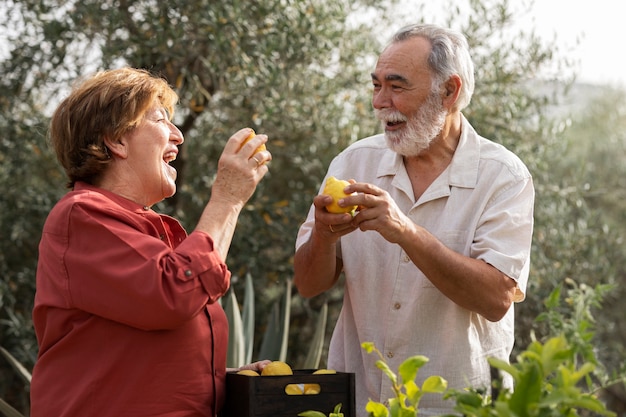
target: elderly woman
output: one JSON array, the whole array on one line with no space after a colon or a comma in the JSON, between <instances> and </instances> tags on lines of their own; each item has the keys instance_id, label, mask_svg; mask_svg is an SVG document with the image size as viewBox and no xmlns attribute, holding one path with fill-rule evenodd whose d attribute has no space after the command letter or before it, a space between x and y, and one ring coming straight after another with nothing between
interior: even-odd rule
<instances>
[{"instance_id":1,"label":"elderly woman","mask_svg":"<svg viewBox=\"0 0 626 417\"><path fill-rule=\"evenodd\" d=\"M184 137L171 120L178 97L165 81L142 70L124 68L99 73L82 83L58 107L51 119L50 139L69 180L70 191L54 206L44 226L40 249L33 320L40 350L33 374L31 393L32 416L215 416L223 404L228 325L218 300L229 288L230 273L225 263L239 214L267 171L271 153L257 150L268 138L262 134L245 143L251 129L241 129L228 140L222 153L209 200L195 229L188 234L177 220L154 212L150 206L176 193L176 170L169 164L175 160ZM268 361L262 361L243 367L259 371Z\"/></svg>"}]
</instances>

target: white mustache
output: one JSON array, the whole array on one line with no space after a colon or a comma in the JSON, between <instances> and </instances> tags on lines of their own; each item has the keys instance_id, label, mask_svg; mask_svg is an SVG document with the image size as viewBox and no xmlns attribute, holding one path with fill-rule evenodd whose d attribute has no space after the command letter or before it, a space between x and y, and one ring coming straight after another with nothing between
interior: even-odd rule
<instances>
[{"instance_id":1,"label":"white mustache","mask_svg":"<svg viewBox=\"0 0 626 417\"><path fill-rule=\"evenodd\" d=\"M375 115L380 121L385 122L397 123L398 122L406 122L409 118L397 110L389 109L374 109Z\"/></svg>"}]
</instances>

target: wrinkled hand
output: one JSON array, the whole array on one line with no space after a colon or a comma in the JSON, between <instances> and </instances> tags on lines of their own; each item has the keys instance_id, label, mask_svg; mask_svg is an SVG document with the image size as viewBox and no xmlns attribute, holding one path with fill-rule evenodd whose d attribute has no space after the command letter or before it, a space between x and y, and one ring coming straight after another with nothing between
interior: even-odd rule
<instances>
[{"instance_id":1,"label":"wrinkled hand","mask_svg":"<svg viewBox=\"0 0 626 417\"><path fill-rule=\"evenodd\" d=\"M212 198L222 200L234 205L243 206L253 194L259 182L268 171L267 162L271 161L272 157L271 153L266 150L255 153L256 149L267 141L267 135L258 135L243 145L252 129L244 128L232 135L226 144L218 162L217 173L212 188Z\"/></svg>"},{"instance_id":2,"label":"wrinkled hand","mask_svg":"<svg viewBox=\"0 0 626 417\"><path fill-rule=\"evenodd\" d=\"M347 194L355 193L357 194L347 196L339 201L341 206L357 205L358 209L355 216L348 214L332 214L327 212L324 207L332 201L331 197L324 194L314 197L316 228L317 233L329 240L336 241L342 236L353 231L358 228L363 231L374 230L381 234L385 239L393 243L400 243L411 222L397 206L395 202L385 190L370 184L351 181L351 185L347 186L345 190Z\"/></svg>"},{"instance_id":3,"label":"wrinkled hand","mask_svg":"<svg viewBox=\"0 0 626 417\"><path fill-rule=\"evenodd\" d=\"M333 197L323 194L319 194L312 200L315 207L315 228L317 233L322 237L332 242L336 242L340 237L355 230L356 226L351 223L353 219L351 213L343 213L337 214L328 212L325 207L333 201Z\"/></svg>"},{"instance_id":4,"label":"wrinkled hand","mask_svg":"<svg viewBox=\"0 0 626 417\"><path fill-rule=\"evenodd\" d=\"M238 371L246 369L249 370L253 370L261 374L263 368L271 362L270 360L262 360L253 363L244 365L237 369L235 370Z\"/></svg>"},{"instance_id":5,"label":"wrinkled hand","mask_svg":"<svg viewBox=\"0 0 626 417\"><path fill-rule=\"evenodd\" d=\"M396 203L386 191L374 185L365 183L355 183L347 187L348 192L356 192L356 195L345 198L347 204L359 205L359 210L352 220L352 225L363 231L370 230L374 230L381 234L386 240L392 243L400 243L405 235L406 231L412 223L410 219L399 209Z\"/></svg>"}]
</instances>

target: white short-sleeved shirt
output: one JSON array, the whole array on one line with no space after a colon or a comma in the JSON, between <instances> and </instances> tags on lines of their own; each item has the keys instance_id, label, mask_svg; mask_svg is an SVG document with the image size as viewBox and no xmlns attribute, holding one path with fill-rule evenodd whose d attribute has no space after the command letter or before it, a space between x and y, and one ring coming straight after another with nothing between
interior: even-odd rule
<instances>
[{"instance_id":1,"label":"white short-sleeved shirt","mask_svg":"<svg viewBox=\"0 0 626 417\"><path fill-rule=\"evenodd\" d=\"M361 342L373 342L382 353L392 370L396 371L403 360L414 355L424 355L430 360L418 373L417 381L420 385L430 375L444 376L451 388L488 387L490 383L489 356L509 360L514 340L514 312L512 307L502 320L495 323L459 306L443 295L410 260L399 245L390 243L374 231L357 230L340 238L337 255L343 259L345 285L343 306L330 343L328 367L356 374L356 390L357 410L364 410L368 399L382 402L393 396L390 382L375 365L376 356L361 349ZM413 221L426 229L454 251L489 263L516 281L518 289L517 301L523 301L528 277L533 220L534 189L530 173L521 160L502 146L479 136L463 116L461 138L450 165L416 201L401 157L387 147L383 134L363 139L341 152L331 163L327 175L374 184L388 192L402 211ZM450 411L454 403L440 401L439 395L425 395L420 402L420 415ZM301 226L296 243L297 248L308 240L314 223L314 212L312 207L306 222Z\"/></svg>"}]
</instances>

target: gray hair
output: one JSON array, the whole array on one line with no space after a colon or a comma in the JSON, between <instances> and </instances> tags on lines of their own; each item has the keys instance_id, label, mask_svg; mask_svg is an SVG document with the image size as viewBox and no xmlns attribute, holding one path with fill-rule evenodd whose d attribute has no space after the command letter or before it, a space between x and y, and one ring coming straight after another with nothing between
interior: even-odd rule
<instances>
[{"instance_id":1,"label":"gray hair","mask_svg":"<svg viewBox=\"0 0 626 417\"><path fill-rule=\"evenodd\" d=\"M474 91L474 65L469 52L469 47L466 37L460 32L430 24L413 24L404 27L394 34L390 43L392 44L416 37L422 37L428 39L432 46L428 62L430 69L434 72L433 89L439 90L442 84L455 74L461 78L462 86L456 106L460 111L469 104Z\"/></svg>"}]
</instances>

